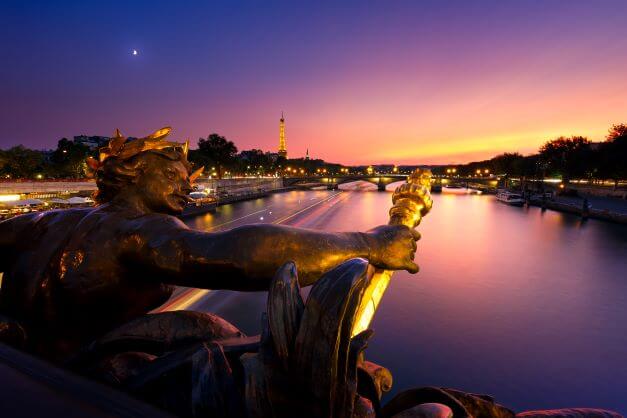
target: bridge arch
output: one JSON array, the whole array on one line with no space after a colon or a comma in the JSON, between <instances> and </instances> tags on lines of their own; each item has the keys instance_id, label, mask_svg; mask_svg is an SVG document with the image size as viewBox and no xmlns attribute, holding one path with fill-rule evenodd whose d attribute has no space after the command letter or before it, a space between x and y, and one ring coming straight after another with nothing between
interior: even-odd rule
<instances>
[{"instance_id":1,"label":"bridge arch","mask_svg":"<svg viewBox=\"0 0 627 418\"><path fill-rule=\"evenodd\" d=\"M376 185L379 191L385 191L387 185L396 182L405 180L407 177L406 175L390 174L384 174L380 175L357 175L335 176L315 176L293 177L284 177L284 186L307 185L313 187L326 185L329 190L337 189L340 184L343 184L358 181L365 181Z\"/></svg>"}]
</instances>

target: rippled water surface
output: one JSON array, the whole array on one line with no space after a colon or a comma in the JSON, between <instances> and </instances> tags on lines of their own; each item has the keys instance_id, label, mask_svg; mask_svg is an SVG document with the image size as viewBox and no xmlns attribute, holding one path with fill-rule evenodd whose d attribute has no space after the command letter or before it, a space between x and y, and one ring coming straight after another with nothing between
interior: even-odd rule
<instances>
[{"instance_id":1,"label":"rippled water surface","mask_svg":"<svg viewBox=\"0 0 627 418\"><path fill-rule=\"evenodd\" d=\"M440 194L434 196L434 208L418 229L422 234L417 259L421 267L420 274L396 273L372 325L375 334L367 351L367 358L390 368L394 377L393 393L406 388L431 385L453 387L468 391L492 394L500 402L517 410L574 406L606 407L627 414L627 227L593 220L583 222L575 216L537 209L510 207L496 202L492 196ZM329 231L364 230L386 222L391 195L359 186L344 192L317 191L276 194L267 198L221 207L216 214L202 216L186 221L193 228L218 230L254 222L274 222ZM264 310L265 294L213 291L189 308L216 312L251 334L258 333L260 312Z\"/></svg>"}]
</instances>

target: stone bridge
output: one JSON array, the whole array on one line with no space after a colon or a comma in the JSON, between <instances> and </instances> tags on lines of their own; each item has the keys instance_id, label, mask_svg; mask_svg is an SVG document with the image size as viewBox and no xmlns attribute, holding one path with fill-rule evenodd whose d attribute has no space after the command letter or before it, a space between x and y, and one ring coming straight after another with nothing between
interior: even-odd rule
<instances>
[{"instance_id":1,"label":"stone bridge","mask_svg":"<svg viewBox=\"0 0 627 418\"><path fill-rule=\"evenodd\" d=\"M328 176L314 176L292 177L285 177L283 180L285 187L299 185L312 187L325 186L330 190L335 190L341 184L359 181L365 181L377 185L378 191L384 191L387 185L396 182L405 180L408 175L400 174L382 174L378 175L375 174L371 175L350 175Z\"/></svg>"}]
</instances>

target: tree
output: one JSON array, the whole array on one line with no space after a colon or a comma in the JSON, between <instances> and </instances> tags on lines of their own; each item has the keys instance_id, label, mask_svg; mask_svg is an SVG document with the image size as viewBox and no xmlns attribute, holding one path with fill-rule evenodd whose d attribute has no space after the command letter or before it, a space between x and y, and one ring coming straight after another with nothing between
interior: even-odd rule
<instances>
[{"instance_id":1,"label":"tree","mask_svg":"<svg viewBox=\"0 0 627 418\"><path fill-rule=\"evenodd\" d=\"M283 156L278 156L274 162L273 165L273 169L276 171L283 172L287 166L287 158Z\"/></svg>"},{"instance_id":2,"label":"tree","mask_svg":"<svg viewBox=\"0 0 627 418\"><path fill-rule=\"evenodd\" d=\"M218 178L222 178L225 168L231 167L234 163L237 152L237 149L233 142L226 139L226 138L212 132L206 139L200 138L198 142L198 153L201 159L205 159L216 167Z\"/></svg>"},{"instance_id":3,"label":"tree","mask_svg":"<svg viewBox=\"0 0 627 418\"><path fill-rule=\"evenodd\" d=\"M51 160L50 174L55 177L64 178L81 178L85 177L87 168L85 162L87 158L91 153L89 147L79 143L63 138L58 141L57 149L52 153Z\"/></svg>"},{"instance_id":4,"label":"tree","mask_svg":"<svg viewBox=\"0 0 627 418\"><path fill-rule=\"evenodd\" d=\"M616 124L612 126L609 130L607 137L607 142L612 142L618 138L627 138L627 124L622 123L620 124Z\"/></svg>"},{"instance_id":5,"label":"tree","mask_svg":"<svg viewBox=\"0 0 627 418\"><path fill-rule=\"evenodd\" d=\"M1 174L5 166L8 162L7 152L1 149L0 150L0 172Z\"/></svg>"},{"instance_id":6,"label":"tree","mask_svg":"<svg viewBox=\"0 0 627 418\"><path fill-rule=\"evenodd\" d=\"M504 153L493 158L489 161L492 171L496 174L505 174L510 176L514 175L515 176L525 175L523 168L524 157L518 153Z\"/></svg>"},{"instance_id":7,"label":"tree","mask_svg":"<svg viewBox=\"0 0 627 418\"><path fill-rule=\"evenodd\" d=\"M0 175L5 176L9 176L12 178L37 178L37 176L43 173L45 163L43 152L31 150L21 145L10 148L2 153L4 162L0 166Z\"/></svg>"},{"instance_id":8,"label":"tree","mask_svg":"<svg viewBox=\"0 0 627 418\"><path fill-rule=\"evenodd\" d=\"M608 134L606 142L602 144L599 153L599 166L603 176L614 180L615 188L618 184L618 181L627 178L627 124L618 124L611 127Z\"/></svg>"},{"instance_id":9,"label":"tree","mask_svg":"<svg viewBox=\"0 0 627 418\"><path fill-rule=\"evenodd\" d=\"M254 149L250 150L245 150L239 153L238 157L239 167L240 171L249 175L254 175L258 173L262 175L266 174L268 172L272 171L273 165L273 160L270 154L266 153L258 149Z\"/></svg>"},{"instance_id":10,"label":"tree","mask_svg":"<svg viewBox=\"0 0 627 418\"><path fill-rule=\"evenodd\" d=\"M574 136L569 138L561 137L546 143L540 148L539 156L542 161L546 163L547 167L552 174L560 176L567 181L571 178L577 176L583 176L587 174L586 169L591 157L591 149L588 139L580 136Z\"/></svg>"}]
</instances>

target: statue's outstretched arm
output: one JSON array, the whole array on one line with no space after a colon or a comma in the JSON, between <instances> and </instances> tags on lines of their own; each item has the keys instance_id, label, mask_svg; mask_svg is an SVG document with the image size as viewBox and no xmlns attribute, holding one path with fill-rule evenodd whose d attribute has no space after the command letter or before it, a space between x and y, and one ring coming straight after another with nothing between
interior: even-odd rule
<instances>
[{"instance_id":1,"label":"statue's outstretched arm","mask_svg":"<svg viewBox=\"0 0 627 418\"><path fill-rule=\"evenodd\" d=\"M126 261L142 268L144 273L148 270L160 278L174 284L202 288L244 290L262 290L267 288L276 270L287 261L294 261L299 267L299 277L303 285L311 284L325 272L348 259L358 257L368 258L372 263L391 269L418 270L413 261L416 237L408 228L401 226L384 226L367 233L355 232L331 233L267 224L248 225L224 232L213 233L191 230L179 221L170 217L151 223L130 238Z\"/></svg>"}]
</instances>

